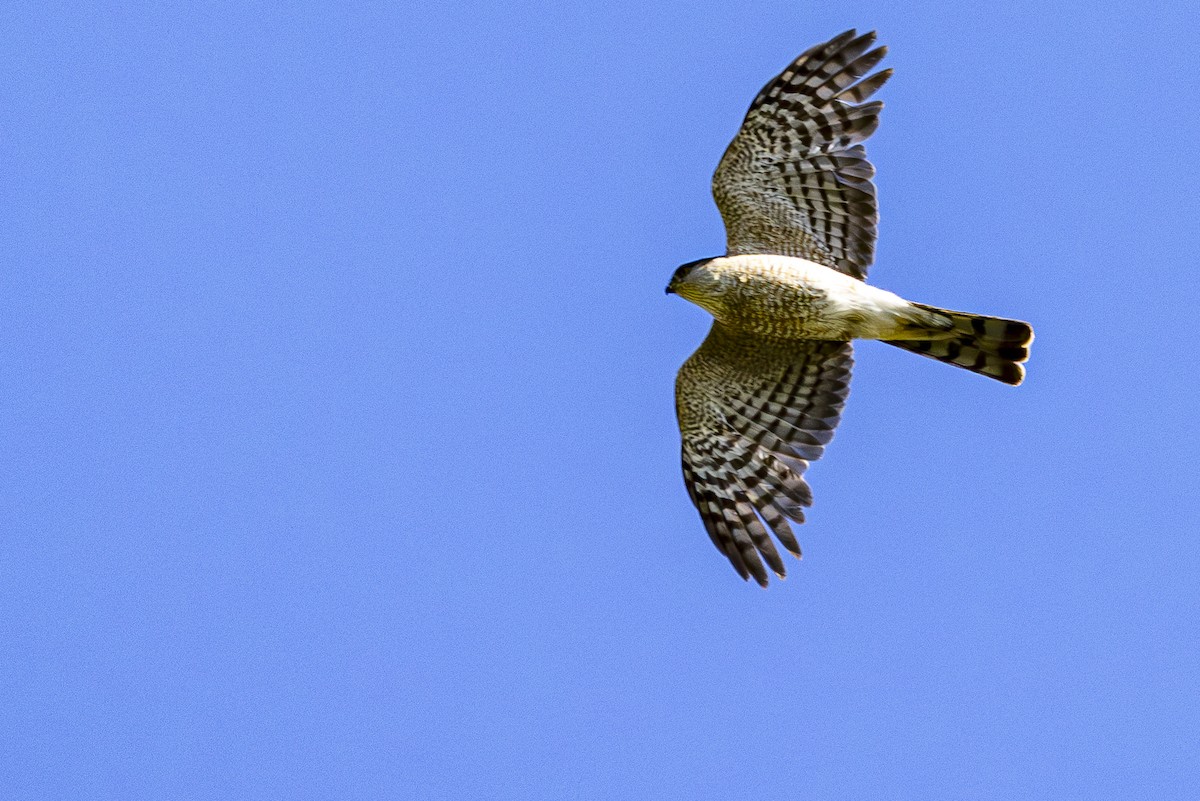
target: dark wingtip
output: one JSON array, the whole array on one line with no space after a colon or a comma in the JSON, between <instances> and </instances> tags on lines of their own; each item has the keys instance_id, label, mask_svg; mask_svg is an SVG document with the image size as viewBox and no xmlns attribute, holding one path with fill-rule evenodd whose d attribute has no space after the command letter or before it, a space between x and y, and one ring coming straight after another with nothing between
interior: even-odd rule
<instances>
[{"instance_id":1,"label":"dark wingtip","mask_svg":"<svg viewBox=\"0 0 1200 801\"><path fill-rule=\"evenodd\" d=\"M863 34L855 37L851 40L854 45L868 45L876 40L877 36L876 31L870 30ZM856 29L852 29L848 32L852 34L856 33Z\"/></svg>"}]
</instances>

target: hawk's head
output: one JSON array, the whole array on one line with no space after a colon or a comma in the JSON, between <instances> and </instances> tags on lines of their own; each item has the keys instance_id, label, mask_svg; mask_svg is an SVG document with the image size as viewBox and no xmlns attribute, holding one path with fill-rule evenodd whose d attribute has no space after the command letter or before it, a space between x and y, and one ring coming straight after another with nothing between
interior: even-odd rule
<instances>
[{"instance_id":1,"label":"hawk's head","mask_svg":"<svg viewBox=\"0 0 1200 801\"><path fill-rule=\"evenodd\" d=\"M703 268L714 259L708 258L685 263L679 266L674 273L665 290L666 294L680 294L686 298L690 289L694 290L705 284L713 284L711 288L716 289L716 276Z\"/></svg>"},{"instance_id":2,"label":"hawk's head","mask_svg":"<svg viewBox=\"0 0 1200 801\"><path fill-rule=\"evenodd\" d=\"M666 289L667 294L676 294L708 311L718 317L722 315L727 304L729 293L735 289L737 282L736 278L726 267L726 259L718 257L690 262L682 265L676 270Z\"/></svg>"}]
</instances>

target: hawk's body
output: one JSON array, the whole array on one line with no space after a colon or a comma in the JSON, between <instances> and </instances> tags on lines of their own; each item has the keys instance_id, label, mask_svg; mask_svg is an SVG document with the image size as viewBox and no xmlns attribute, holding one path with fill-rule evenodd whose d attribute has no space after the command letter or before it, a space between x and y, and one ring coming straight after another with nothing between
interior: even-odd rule
<instances>
[{"instance_id":1,"label":"hawk's body","mask_svg":"<svg viewBox=\"0 0 1200 801\"><path fill-rule=\"evenodd\" d=\"M1024 322L951 311L913 303L863 282L874 255L877 214L872 167L861 144L877 127L880 102L863 102L891 76L887 70L859 80L883 58L885 48L872 49L874 33L858 37L852 30L805 53L759 93L715 173L713 192L727 227L728 255L684 264L666 288L708 310L715 319L710 335L679 371L676 393L686 485L712 539L741 575L767 585L766 565L781 577L786 572L768 530L793 554L801 553L787 520L802 522L812 493L801 475L832 437L849 390L852 338L876 339L1013 384L1020 384L1033 330Z\"/></svg>"},{"instance_id":2,"label":"hawk's body","mask_svg":"<svg viewBox=\"0 0 1200 801\"><path fill-rule=\"evenodd\" d=\"M719 323L750 333L788 339L847 340L856 338L887 339L904 338L914 323L934 323L928 317L897 295L808 260L789 256L758 254L722 257L691 264L685 279L677 281L673 291L707 309ZM716 291L707 291L706 283L717 284L728 283Z\"/></svg>"}]
</instances>

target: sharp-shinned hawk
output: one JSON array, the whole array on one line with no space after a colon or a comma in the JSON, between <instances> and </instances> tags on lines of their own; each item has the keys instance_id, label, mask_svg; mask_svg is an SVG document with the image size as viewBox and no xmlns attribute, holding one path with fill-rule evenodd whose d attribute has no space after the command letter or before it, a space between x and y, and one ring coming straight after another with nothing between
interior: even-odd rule
<instances>
[{"instance_id":1,"label":"sharp-shinned hawk","mask_svg":"<svg viewBox=\"0 0 1200 801\"><path fill-rule=\"evenodd\" d=\"M709 311L715 319L707 339L679 370L675 391L685 484L711 539L742 577L768 585L767 567L782 578L786 570L770 534L798 558L801 551L788 521L802 522L813 495L802 475L830 441L849 392L853 339L874 339L1014 385L1021 384L1033 332L1025 322L958 312L910 302L864 282L874 256L878 216L872 166L861 143L877 128L882 103L867 99L890 78L891 69L868 74L886 54L871 32L858 37L852 29L802 54L758 94L714 174L713 192L727 229L727 255L683 264L666 288Z\"/></svg>"}]
</instances>

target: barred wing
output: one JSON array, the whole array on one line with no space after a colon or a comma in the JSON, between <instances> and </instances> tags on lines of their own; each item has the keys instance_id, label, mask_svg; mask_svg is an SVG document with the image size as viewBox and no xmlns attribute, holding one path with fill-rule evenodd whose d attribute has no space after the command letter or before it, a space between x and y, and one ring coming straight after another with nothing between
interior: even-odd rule
<instances>
[{"instance_id":1,"label":"barred wing","mask_svg":"<svg viewBox=\"0 0 1200 801\"><path fill-rule=\"evenodd\" d=\"M873 31L858 37L853 29L804 53L760 92L714 174L713 194L726 226L728 254L773 253L808 259L862 279L873 261L878 218L873 168L861 143L878 127L881 101L863 102L890 78L890 68L862 79L885 55L886 47L870 49L876 39Z\"/></svg>"},{"instance_id":2,"label":"barred wing","mask_svg":"<svg viewBox=\"0 0 1200 801\"><path fill-rule=\"evenodd\" d=\"M804 522L803 507L811 505L812 493L802 475L810 462L819 458L837 426L849 389L852 360L851 343L806 340L776 341L736 332L715 322L707 339L678 371L675 400L682 438L682 456L685 484L712 541L745 580L752 575L764 588L769 582L764 562L781 578L787 572L768 531L789 551L800 557L800 548L787 521Z\"/></svg>"}]
</instances>

